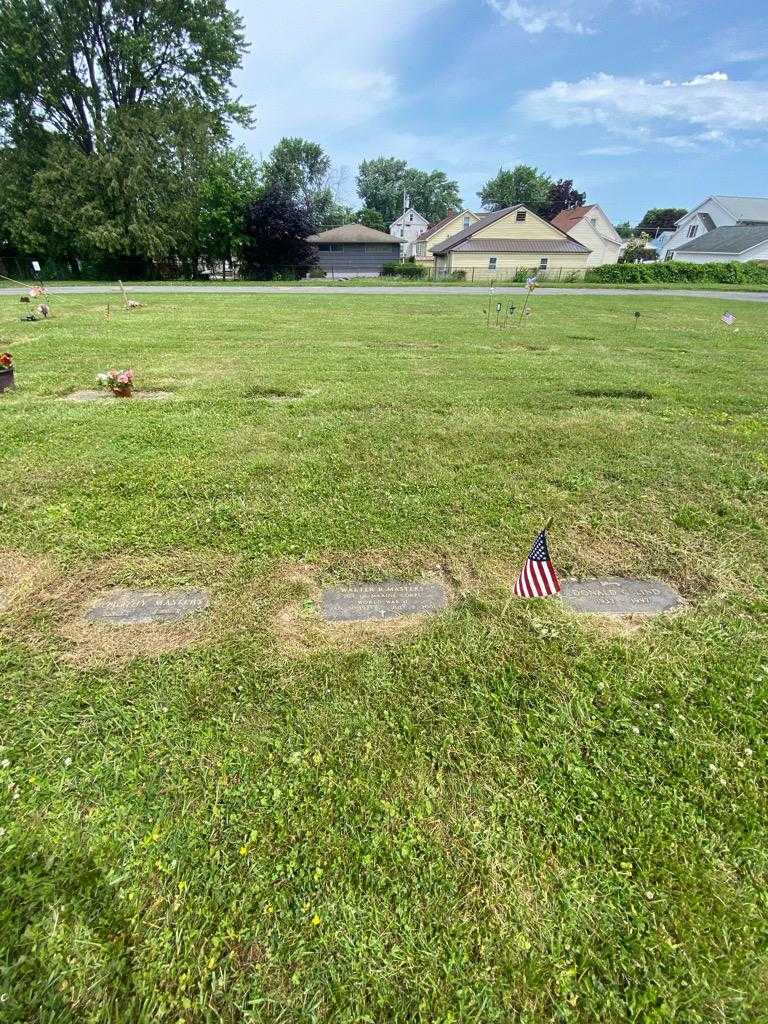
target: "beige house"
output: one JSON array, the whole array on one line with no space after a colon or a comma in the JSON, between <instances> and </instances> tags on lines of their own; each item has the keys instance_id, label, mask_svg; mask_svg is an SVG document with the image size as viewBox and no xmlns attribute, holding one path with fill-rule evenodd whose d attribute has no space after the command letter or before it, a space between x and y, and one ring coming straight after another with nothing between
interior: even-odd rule
<instances>
[{"instance_id":1,"label":"beige house","mask_svg":"<svg viewBox=\"0 0 768 1024\"><path fill-rule=\"evenodd\" d=\"M469 226L432 247L437 275L464 271L469 279L510 278L521 272L540 273L557 276L583 276L591 250L519 203L481 218Z\"/></svg>"},{"instance_id":2,"label":"beige house","mask_svg":"<svg viewBox=\"0 0 768 1024\"><path fill-rule=\"evenodd\" d=\"M464 210L457 213L450 210L447 216L440 221L428 227L417 236L414 253L417 262L433 262L433 247L442 243L449 237L472 225L480 219L480 215L468 210Z\"/></svg>"},{"instance_id":3,"label":"beige house","mask_svg":"<svg viewBox=\"0 0 768 1024\"><path fill-rule=\"evenodd\" d=\"M617 263L622 247L623 241L606 215L599 205L593 204L562 211L550 222L556 227L589 248L591 252L587 262L589 267Z\"/></svg>"}]
</instances>

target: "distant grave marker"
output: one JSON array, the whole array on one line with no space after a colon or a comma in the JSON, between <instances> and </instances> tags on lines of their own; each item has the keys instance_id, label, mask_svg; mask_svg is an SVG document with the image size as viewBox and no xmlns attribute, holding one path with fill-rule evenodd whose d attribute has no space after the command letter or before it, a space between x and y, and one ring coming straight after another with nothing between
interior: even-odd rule
<instances>
[{"instance_id":1,"label":"distant grave marker","mask_svg":"<svg viewBox=\"0 0 768 1024\"><path fill-rule=\"evenodd\" d=\"M114 625L129 625L174 622L207 608L211 601L206 593L192 588L183 588L169 591L120 589L106 591L96 597L85 613L86 620L103 622Z\"/></svg>"},{"instance_id":2,"label":"distant grave marker","mask_svg":"<svg viewBox=\"0 0 768 1024\"><path fill-rule=\"evenodd\" d=\"M561 595L564 602L571 610L580 613L619 616L632 614L655 615L682 607L685 603L679 592L662 581L612 577L561 581Z\"/></svg>"},{"instance_id":3,"label":"distant grave marker","mask_svg":"<svg viewBox=\"0 0 768 1024\"><path fill-rule=\"evenodd\" d=\"M129 404L134 401L166 400L174 397L173 393L165 391L142 391L134 392L131 398L123 398L117 399L108 389L83 389L64 396L64 401L85 402L107 400L118 401L122 404Z\"/></svg>"},{"instance_id":4,"label":"distant grave marker","mask_svg":"<svg viewBox=\"0 0 768 1024\"><path fill-rule=\"evenodd\" d=\"M324 589L321 594L321 614L325 620L333 622L346 622L390 619L437 612L449 606L449 593L441 583L423 582L402 582L391 581L380 583L364 583Z\"/></svg>"}]
</instances>

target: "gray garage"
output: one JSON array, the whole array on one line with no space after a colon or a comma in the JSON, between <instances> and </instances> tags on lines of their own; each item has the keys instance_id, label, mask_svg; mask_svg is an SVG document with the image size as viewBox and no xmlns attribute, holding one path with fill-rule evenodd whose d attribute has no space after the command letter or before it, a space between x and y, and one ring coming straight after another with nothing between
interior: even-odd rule
<instances>
[{"instance_id":1,"label":"gray garage","mask_svg":"<svg viewBox=\"0 0 768 1024\"><path fill-rule=\"evenodd\" d=\"M395 237L359 224L348 224L310 236L307 240L316 246L319 266L325 270L328 276L378 276L385 262L400 259L400 242Z\"/></svg>"}]
</instances>

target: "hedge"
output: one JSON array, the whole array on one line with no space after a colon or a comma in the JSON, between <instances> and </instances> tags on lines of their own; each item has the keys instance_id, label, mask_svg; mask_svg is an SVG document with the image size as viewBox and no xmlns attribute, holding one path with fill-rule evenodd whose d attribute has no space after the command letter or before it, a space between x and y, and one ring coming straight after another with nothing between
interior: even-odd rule
<instances>
[{"instance_id":1,"label":"hedge","mask_svg":"<svg viewBox=\"0 0 768 1024\"><path fill-rule=\"evenodd\" d=\"M407 278L420 278L425 275L426 269L424 265L411 262L407 262L401 263L397 261L392 261L384 264L381 273L382 276L400 277Z\"/></svg>"},{"instance_id":2,"label":"hedge","mask_svg":"<svg viewBox=\"0 0 768 1024\"><path fill-rule=\"evenodd\" d=\"M613 283L647 283L662 282L736 284L768 285L768 262L717 262L700 264L674 260L655 263L633 263L606 265L590 269L584 279L590 282Z\"/></svg>"}]
</instances>

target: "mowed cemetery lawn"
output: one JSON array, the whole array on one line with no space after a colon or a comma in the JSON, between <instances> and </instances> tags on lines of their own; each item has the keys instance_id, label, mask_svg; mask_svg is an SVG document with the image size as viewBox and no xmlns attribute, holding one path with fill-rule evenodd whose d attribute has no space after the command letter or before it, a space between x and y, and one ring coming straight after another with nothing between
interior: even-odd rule
<instances>
[{"instance_id":1,"label":"mowed cemetery lawn","mask_svg":"<svg viewBox=\"0 0 768 1024\"><path fill-rule=\"evenodd\" d=\"M719 323L723 303L688 299L533 296L533 315L504 329L486 328L483 298L412 296L247 296L145 295L131 314L100 296L53 297L51 321L21 324L18 300L0 297L0 348L14 352L18 389L0 396L0 585L6 609L0 617L0 858L0 1019L16 1022L345 1022L756 1022L768 1019L765 722L768 681L768 329L764 307L739 302L735 332ZM576 616L557 599L524 601L509 594L535 534L551 514L550 551L561 578L616 574L667 580L689 602L683 611L647 620ZM423 619L345 626L325 624L317 612L318 589L333 583L388 580L441 580L453 594L449 610ZM83 610L98 592L116 587L201 589L211 607L176 624L113 626L84 621ZM135 369L138 388L172 391L169 401L60 401L110 367Z\"/></svg>"}]
</instances>

